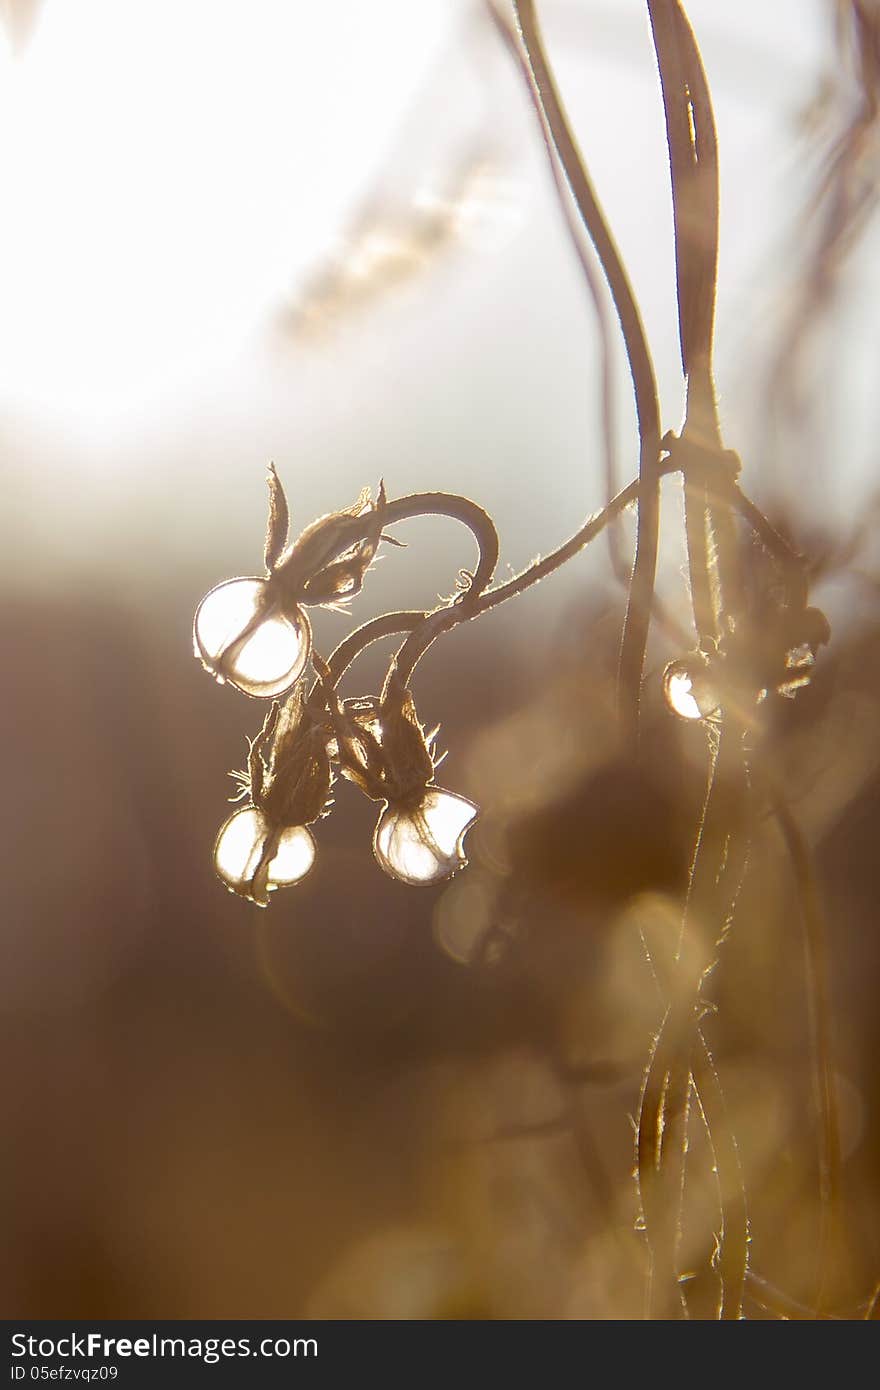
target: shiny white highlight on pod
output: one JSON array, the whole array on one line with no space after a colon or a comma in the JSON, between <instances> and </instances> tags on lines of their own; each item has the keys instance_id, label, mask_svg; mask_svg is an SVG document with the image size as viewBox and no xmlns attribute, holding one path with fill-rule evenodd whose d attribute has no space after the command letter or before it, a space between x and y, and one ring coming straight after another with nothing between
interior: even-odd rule
<instances>
[{"instance_id":1,"label":"shiny white highlight on pod","mask_svg":"<svg viewBox=\"0 0 880 1390\"><path fill-rule=\"evenodd\" d=\"M231 889L240 891L250 885L257 870L270 829L263 814L255 808L248 807L237 811L225 822L218 835L214 850L214 866L219 877ZM269 863L266 887L268 891L297 883L310 871L315 859L315 843L310 831L304 826L285 828L281 833L277 850Z\"/></svg>"},{"instance_id":2,"label":"shiny white highlight on pod","mask_svg":"<svg viewBox=\"0 0 880 1390\"><path fill-rule=\"evenodd\" d=\"M427 787L418 808L410 811L387 804L379 818L374 837L374 852L381 867L392 876L410 885L427 885L444 881L467 863L463 848L464 836L478 815L478 808L466 798L437 787Z\"/></svg>"},{"instance_id":3,"label":"shiny white highlight on pod","mask_svg":"<svg viewBox=\"0 0 880 1390\"><path fill-rule=\"evenodd\" d=\"M194 623L194 652L210 672L221 682L227 681L245 694L258 698L273 698L288 689L302 674L310 652L311 636L308 620L301 611L295 620L267 605L266 580L258 578L236 578L215 586L202 601L197 610Z\"/></svg>"}]
</instances>

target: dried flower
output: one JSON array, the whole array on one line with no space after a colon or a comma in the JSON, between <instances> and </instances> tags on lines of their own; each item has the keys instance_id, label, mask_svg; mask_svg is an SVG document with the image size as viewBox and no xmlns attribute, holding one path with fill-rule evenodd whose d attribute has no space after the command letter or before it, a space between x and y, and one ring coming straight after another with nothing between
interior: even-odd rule
<instances>
[{"instance_id":1,"label":"dried flower","mask_svg":"<svg viewBox=\"0 0 880 1390\"><path fill-rule=\"evenodd\" d=\"M282 708L275 702L260 733L250 746L247 772L233 774L241 782L242 794L249 795L249 804L228 818L215 841L214 864L219 877L229 889L263 907L269 903L268 894L276 888L298 882L312 867L316 847L308 825L326 813L332 778L325 728L308 706L300 684Z\"/></svg>"},{"instance_id":2,"label":"dried flower","mask_svg":"<svg viewBox=\"0 0 880 1390\"><path fill-rule=\"evenodd\" d=\"M366 574L375 557L380 540L387 506L384 484L380 483L376 502L371 500L369 489L364 489L351 507L319 518L304 530L290 549L278 558L272 569L280 590L289 601L333 607L344 605L361 590Z\"/></svg>"},{"instance_id":3,"label":"dried flower","mask_svg":"<svg viewBox=\"0 0 880 1390\"><path fill-rule=\"evenodd\" d=\"M289 505L273 464L269 468L269 515L264 554L267 576L231 579L213 588L197 608L193 629L195 654L220 683L228 682L249 696L272 699L288 690L302 674L311 653L311 628L303 607L306 603L338 608L359 592L380 540L387 501L382 483L375 503L365 489L351 508L324 517L308 526L292 546L286 548L289 523Z\"/></svg>"},{"instance_id":4,"label":"dried flower","mask_svg":"<svg viewBox=\"0 0 880 1390\"><path fill-rule=\"evenodd\" d=\"M372 799L385 802L373 838L374 853L381 867L395 878L415 886L436 883L448 878L467 863L463 848L464 835L478 814L478 808L466 798L434 786L436 729L427 735L418 719L411 691L393 675L382 699L348 700L341 706L331 698L337 752L342 772Z\"/></svg>"}]
</instances>

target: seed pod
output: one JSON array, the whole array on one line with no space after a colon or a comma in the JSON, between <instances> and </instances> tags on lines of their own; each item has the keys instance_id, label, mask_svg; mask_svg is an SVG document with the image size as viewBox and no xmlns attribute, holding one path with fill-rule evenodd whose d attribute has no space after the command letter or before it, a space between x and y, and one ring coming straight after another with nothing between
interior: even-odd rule
<instances>
[{"instance_id":1,"label":"seed pod","mask_svg":"<svg viewBox=\"0 0 880 1390\"><path fill-rule=\"evenodd\" d=\"M381 538L386 508L384 484L380 483L376 502L370 499L369 490L364 490L351 507L318 519L305 529L276 567L276 573L285 594L295 602L332 606L343 604L360 592L367 572L374 559Z\"/></svg>"},{"instance_id":2,"label":"seed pod","mask_svg":"<svg viewBox=\"0 0 880 1390\"><path fill-rule=\"evenodd\" d=\"M214 850L214 864L217 874L230 890L262 906L268 905L268 894L276 889L299 882L311 869L315 856L315 844L310 831L303 825L274 829L262 811L251 806L234 812L225 822L216 839Z\"/></svg>"},{"instance_id":3,"label":"seed pod","mask_svg":"<svg viewBox=\"0 0 880 1390\"><path fill-rule=\"evenodd\" d=\"M467 864L463 846L464 836L478 815L478 808L466 798L434 786L427 786L417 805L404 806L387 803L379 818L373 840L374 853L381 867L394 878L411 885L431 885L447 879Z\"/></svg>"},{"instance_id":4,"label":"seed pod","mask_svg":"<svg viewBox=\"0 0 880 1390\"><path fill-rule=\"evenodd\" d=\"M721 705L721 693L708 660L702 653L694 653L669 663L663 672L663 693L670 710L681 718L689 720L700 720L717 714Z\"/></svg>"},{"instance_id":5,"label":"seed pod","mask_svg":"<svg viewBox=\"0 0 880 1390\"><path fill-rule=\"evenodd\" d=\"M198 606L194 622L194 652L208 671L220 682L228 682L247 695L258 698L272 698L290 688L304 671L311 649L311 630L306 614L292 603L282 603L276 587L269 580L250 577L229 580L213 588Z\"/></svg>"}]
</instances>

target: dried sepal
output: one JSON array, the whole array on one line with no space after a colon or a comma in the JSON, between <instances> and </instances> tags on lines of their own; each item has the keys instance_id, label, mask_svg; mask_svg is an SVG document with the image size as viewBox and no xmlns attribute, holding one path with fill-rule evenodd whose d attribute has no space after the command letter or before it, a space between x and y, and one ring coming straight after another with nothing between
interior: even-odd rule
<instances>
[{"instance_id":1,"label":"dried sepal","mask_svg":"<svg viewBox=\"0 0 880 1390\"><path fill-rule=\"evenodd\" d=\"M417 795L433 778L434 762L429 745L431 741L419 720L411 690L394 674L387 684L380 707L379 720L385 768L386 797L396 803L405 802Z\"/></svg>"},{"instance_id":2,"label":"dried sepal","mask_svg":"<svg viewBox=\"0 0 880 1390\"><path fill-rule=\"evenodd\" d=\"M246 784L249 797L253 804L260 806L270 776L267 755L279 719L281 707L278 701L273 701L259 733L249 744Z\"/></svg>"},{"instance_id":3,"label":"dried sepal","mask_svg":"<svg viewBox=\"0 0 880 1390\"><path fill-rule=\"evenodd\" d=\"M284 488L278 476L274 463L270 463L268 471L269 509L264 555L266 570L270 574L275 570L282 556L288 540L289 526L289 509Z\"/></svg>"},{"instance_id":4,"label":"dried sepal","mask_svg":"<svg viewBox=\"0 0 880 1390\"><path fill-rule=\"evenodd\" d=\"M357 786L365 795L374 800L384 800L386 783L385 758L382 746L379 702L371 697L363 699L349 699L340 704L336 698L335 692L331 692L328 702L335 743L335 755L341 774Z\"/></svg>"},{"instance_id":5,"label":"dried sepal","mask_svg":"<svg viewBox=\"0 0 880 1390\"><path fill-rule=\"evenodd\" d=\"M271 732L271 748L265 768L265 781L257 804L274 825L306 825L321 817L325 811L332 784L332 770L327 745L327 732L323 719L317 717L300 682L279 710Z\"/></svg>"},{"instance_id":6,"label":"dried sepal","mask_svg":"<svg viewBox=\"0 0 880 1390\"><path fill-rule=\"evenodd\" d=\"M467 863L463 847L464 835L479 813L477 807L465 798L432 785L437 761L434 746L437 728L427 733L419 721L410 689L392 672L382 699L371 697L339 701L329 679L324 679L324 692L333 736L334 755L342 774L372 799L385 803L374 833L373 848L378 863L389 875L414 886L443 882ZM322 663L315 663L323 679Z\"/></svg>"},{"instance_id":7,"label":"dried sepal","mask_svg":"<svg viewBox=\"0 0 880 1390\"><path fill-rule=\"evenodd\" d=\"M312 604L341 609L360 591L381 540L394 540L382 533L388 505L383 482L374 502L366 488L351 507L319 519L306 528L293 545L288 547L289 509L285 493L273 463L268 469L269 512L264 554L267 577L235 578L217 586L199 603L193 629L195 654L220 683L228 682L247 695L272 699L291 688L304 670L311 651L311 629L302 605Z\"/></svg>"},{"instance_id":8,"label":"dried sepal","mask_svg":"<svg viewBox=\"0 0 880 1390\"><path fill-rule=\"evenodd\" d=\"M376 500L372 501L366 488L351 507L318 519L305 529L291 548L277 572L286 592L297 601L311 604L333 606L345 603L360 592L366 573L373 561L380 541L387 505L384 483L380 483Z\"/></svg>"}]
</instances>

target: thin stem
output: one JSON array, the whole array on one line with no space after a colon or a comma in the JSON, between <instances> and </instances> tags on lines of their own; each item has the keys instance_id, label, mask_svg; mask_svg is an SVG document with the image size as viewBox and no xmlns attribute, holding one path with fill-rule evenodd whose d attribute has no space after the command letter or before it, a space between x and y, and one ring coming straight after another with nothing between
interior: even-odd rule
<instances>
[{"instance_id":1,"label":"thin stem","mask_svg":"<svg viewBox=\"0 0 880 1390\"><path fill-rule=\"evenodd\" d=\"M328 684L334 689L350 665L370 644L383 638L410 631L426 616L422 610L390 612L365 623L341 642L334 650L327 662L329 674L324 682L316 682L312 694L316 693L320 686Z\"/></svg>"},{"instance_id":2,"label":"thin stem","mask_svg":"<svg viewBox=\"0 0 880 1390\"><path fill-rule=\"evenodd\" d=\"M805 557L791 546L784 536L774 527L755 503L737 487L730 500L765 546L779 563L785 573L788 590L792 597L806 592L807 574Z\"/></svg>"},{"instance_id":3,"label":"thin stem","mask_svg":"<svg viewBox=\"0 0 880 1390\"><path fill-rule=\"evenodd\" d=\"M621 646L619 669L619 699L624 726L631 741L637 743L641 680L646 651L656 572L659 531L659 489L660 413L655 374L639 310L618 251L593 188L564 110L542 41L533 0L514 0L514 13L539 102L578 210L594 245L610 289L621 326L633 383L640 442L637 534L635 556Z\"/></svg>"},{"instance_id":4,"label":"thin stem","mask_svg":"<svg viewBox=\"0 0 880 1390\"><path fill-rule=\"evenodd\" d=\"M721 1288L720 1317L725 1320L740 1318L748 1270L749 1226L747 1196L741 1162L735 1136L729 1120L725 1098L715 1064L702 1030L698 1026L693 1075L694 1088L700 1113L715 1161L722 1218L719 1264Z\"/></svg>"},{"instance_id":5,"label":"thin stem","mask_svg":"<svg viewBox=\"0 0 880 1390\"><path fill-rule=\"evenodd\" d=\"M746 1278L746 1293L761 1310L771 1313L781 1320L837 1320L833 1315L819 1313L796 1300L756 1274L753 1270L748 1270Z\"/></svg>"},{"instance_id":6,"label":"thin stem","mask_svg":"<svg viewBox=\"0 0 880 1390\"><path fill-rule=\"evenodd\" d=\"M610 501L619 489L619 465L614 413L615 382L612 329L605 296L585 241L583 224L573 207L571 189L565 178L531 67L520 43L507 22L498 11L495 0L487 0L489 15L519 69L539 124L548 166L569 237L594 307L600 347L600 386L599 397L600 429L606 501ZM617 580L626 587L630 584L631 570L623 551L619 521L615 519L607 527L608 550L613 572ZM688 641L681 627L655 593L652 598L653 617L660 627L678 643Z\"/></svg>"},{"instance_id":7,"label":"thin stem","mask_svg":"<svg viewBox=\"0 0 880 1390\"><path fill-rule=\"evenodd\" d=\"M507 582L472 599L470 591L454 602L426 615L423 623L411 633L397 655L394 668L397 677L405 683L409 681L415 666L438 636L463 622L476 617L524 591L554 571L580 551L604 530L606 526L626 508L639 500L639 482L635 481L622 491L604 508L592 517L568 540L549 555L534 562Z\"/></svg>"},{"instance_id":8,"label":"thin stem","mask_svg":"<svg viewBox=\"0 0 880 1390\"><path fill-rule=\"evenodd\" d=\"M746 832L741 736L735 726L722 730L710 764L706 795L690 875L681 935L670 973L670 1001L648 1063L641 1100L636 1139L637 1172L646 1228L653 1259L652 1310L661 1317L674 1292L678 1300L677 1244L680 1225L681 1175L686 1137L685 1117L689 1083L695 1078L703 1099L705 1119L712 1121L705 1094L715 1070L699 1033L702 984L715 963L744 875L748 838ZM722 1257L722 1316L735 1319L741 1316L742 1289L747 1257L747 1229L740 1177L722 1128L723 1155L726 1159L724 1189L733 1193L733 1206L727 1205L726 1231L732 1247ZM713 1101L712 1113L721 1113Z\"/></svg>"},{"instance_id":9,"label":"thin stem","mask_svg":"<svg viewBox=\"0 0 880 1390\"><path fill-rule=\"evenodd\" d=\"M600 372L599 406L606 501L610 501L619 489L619 473L614 418L614 366L611 322L603 290L591 255L584 241L582 221L574 214L570 189L560 165L552 134L531 66L521 45L492 0L486 0L489 15L519 70L538 120L547 162L568 235L593 305L599 342ZM621 549L619 528L613 522L608 528L609 555L615 574L628 580L628 569Z\"/></svg>"},{"instance_id":10,"label":"thin stem","mask_svg":"<svg viewBox=\"0 0 880 1390\"><path fill-rule=\"evenodd\" d=\"M718 170L711 107L707 91L698 120L681 47L689 35L688 67L703 71L689 27L676 0L647 0L662 90L671 173L680 349L687 390L684 435L695 432L720 445L721 439L712 373L712 356L718 240ZM708 530L708 499L705 481L685 482L685 527L694 622L700 647L708 650L718 636L712 584L712 564Z\"/></svg>"},{"instance_id":11,"label":"thin stem","mask_svg":"<svg viewBox=\"0 0 880 1390\"><path fill-rule=\"evenodd\" d=\"M821 1228L819 1266L815 1299L817 1309L821 1310L829 1278L835 1242L839 1232L842 1158L840 1136L839 1103L833 1053L828 955L824 921L810 852L803 835L783 795L776 790L772 794L772 806L788 852L798 892L805 953L816 1102L819 1114L819 1180L821 1211Z\"/></svg>"},{"instance_id":12,"label":"thin stem","mask_svg":"<svg viewBox=\"0 0 880 1390\"><path fill-rule=\"evenodd\" d=\"M409 681L415 666L437 637L464 621L477 617L529 588L559 568L583 549L630 506L639 503L640 481L635 479L604 508L590 517L574 535L547 556L536 560L517 575L503 584L475 596L473 587L452 603L424 615L424 624L414 629L396 657L397 674L405 683ZM757 509L742 492L728 470L721 466L711 485L715 494L724 498L751 522ZM661 461L658 470L659 477L680 472L687 478L689 461L683 453L673 453ZM769 528L770 534L761 536L790 556L782 536ZM701 458L699 462L701 473L705 476L706 461ZM397 504L390 503L389 510Z\"/></svg>"},{"instance_id":13,"label":"thin stem","mask_svg":"<svg viewBox=\"0 0 880 1390\"><path fill-rule=\"evenodd\" d=\"M491 580L498 562L499 550L499 538L492 518L484 509L467 497L443 492L415 493L387 503L383 525L389 526L402 520L428 515L444 516L459 521L470 529L476 540L479 550L478 565L469 577L468 593L480 594Z\"/></svg>"},{"instance_id":14,"label":"thin stem","mask_svg":"<svg viewBox=\"0 0 880 1390\"><path fill-rule=\"evenodd\" d=\"M460 522L472 532L478 548L478 563L473 571L460 571L466 580L466 587L460 598L481 593L491 580L497 565L500 546L496 526L484 508L465 496L442 492L427 492L408 495L386 504L382 521L383 527L420 516L443 516ZM259 607L235 639L212 664L221 674L227 674L236 656L264 620L265 608ZM284 596L286 585L290 584L291 564L296 564L297 550L295 545L287 561L272 570L267 579L264 592L271 602L277 603L279 590ZM364 512L362 535L349 525L335 553L323 557L322 564L328 565L367 537L375 523L375 511ZM297 583L293 588L293 598L298 606L305 606Z\"/></svg>"}]
</instances>

